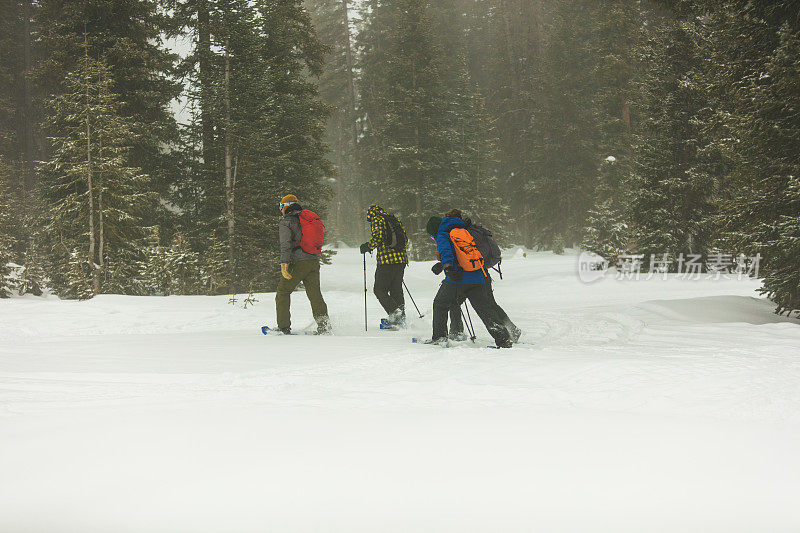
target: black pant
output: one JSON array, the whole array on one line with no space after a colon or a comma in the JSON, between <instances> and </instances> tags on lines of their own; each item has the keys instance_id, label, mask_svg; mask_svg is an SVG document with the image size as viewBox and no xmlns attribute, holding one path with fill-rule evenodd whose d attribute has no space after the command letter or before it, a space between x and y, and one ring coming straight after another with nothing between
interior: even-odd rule
<instances>
[{"instance_id":1,"label":"black pant","mask_svg":"<svg viewBox=\"0 0 800 533\"><path fill-rule=\"evenodd\" d=\"M518 329L501 306L496 302L491 285L491 277L488 277L486 282L490 304L493 308L501 324L505 326L511 337L513 331ZM461 310L461 306L467 298L462 296L458 301L453 303L449 310L450 322L450 334L456 334L463 333L464 328Z\"/></svg>"},{"instance_id":2,"label":"black pant","mask_svg":"<svg viewBox=\"0 0 800 533\"><path fill-rule=\"evenodd\" d=\"M509 333L495 309L496 304L491 294L490 284L478 284L460 285L443 281L433 303L433 339L436 340L448 337L447 324L448 313L454 308L458 308L459 303L468 299L487 329L498 345L507 343L510 339Z\"/></svg>"},{"instance_id":3,"label":"black pant","mask_svg":"<svg viewBox=\"0 0 800 533\"><path fill-rule=\"evenodd\" d=\"M397 309L404 310L403 278L406 264L378 264L376 270L374 288L374 293L387 314L393 314Z\"/></svg>"}]
</instances>

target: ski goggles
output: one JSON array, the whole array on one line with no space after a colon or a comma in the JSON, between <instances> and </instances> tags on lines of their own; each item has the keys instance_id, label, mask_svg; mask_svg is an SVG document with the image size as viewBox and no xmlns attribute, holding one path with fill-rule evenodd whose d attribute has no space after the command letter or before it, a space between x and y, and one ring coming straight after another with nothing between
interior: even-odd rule
<instances>
[{"instance_id":1,"label":"ski goggles","mask_svg":"<svg viewBox=\"0 0 800 533\"><path fill-rule=\"evenodd\" d=\"M283 209L296 203L297 202L289 202L287 203L280 203L279 206L279 210L281 210L282 212Z\"/></svg>"}]
</instances>

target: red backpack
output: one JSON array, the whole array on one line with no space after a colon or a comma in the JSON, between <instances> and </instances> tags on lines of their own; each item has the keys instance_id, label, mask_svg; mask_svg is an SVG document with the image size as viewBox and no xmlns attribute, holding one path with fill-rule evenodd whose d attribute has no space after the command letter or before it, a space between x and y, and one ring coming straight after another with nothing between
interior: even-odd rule
<instances>
[{"instance_id":1,"label":"red backpack","mask_svg":"<svg viewBox=\"0 0 800 533\"><path fill-rule=\"evenodd\" d=\"M302 235L301 240L296 243L307 253L315 255L320 254L324 237L324 225L318 215L312 211L304 209L299 214L299 219Z\"/></svg>"}]
</instances>

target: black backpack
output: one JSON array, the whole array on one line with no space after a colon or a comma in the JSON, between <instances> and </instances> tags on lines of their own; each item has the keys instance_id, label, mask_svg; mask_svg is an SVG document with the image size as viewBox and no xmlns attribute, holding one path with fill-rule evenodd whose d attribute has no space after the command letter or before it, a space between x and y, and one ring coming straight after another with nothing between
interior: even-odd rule
<instances>
[{"instance_id":1,"label":"black backpack","mask_svg":"<svg viewBox=\"0 0 800 533\"><path fill-rule=\"evenodd\" d=\"M484 264L485 268L494 268L500 275L502 280L502 273L499 266L502 260L501 251L492 234L488 229L476 224L470 224L467 229L474 240L476 248L479 250L484 259Z\"/></svg>"},{"instance_id":2,"label":"black backpack","mask_svg":"<svg viewBox=\"0 0 800 533\"><path fill-rule=\"evenodd\" d=\"M389 230L386 242L387 247L400 251L405 250L408 240L405 232L399 220L392 214L387 214L383 216Z\"/></svg>"}]
</instances>

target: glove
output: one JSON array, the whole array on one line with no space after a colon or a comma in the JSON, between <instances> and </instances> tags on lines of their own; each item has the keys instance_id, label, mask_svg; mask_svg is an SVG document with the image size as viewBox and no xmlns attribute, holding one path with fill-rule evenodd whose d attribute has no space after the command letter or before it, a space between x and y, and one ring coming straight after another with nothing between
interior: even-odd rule
<instances>
[{"instance_id":1,"label":"glove","mask_svg":"<svg viewBox=\"0 0 800 533\"><path fill-rule=\"evenodd\" d=\"M367 244L366 242L360 245L360 253L362 254L366 254L366 253L371 251L371 249L368 242Z\"/></svg>"},{"instance_id":2,"label":"glove","mask_svg":"<svg viewBox=\"0 0 800 533\"><path fill-rule=\"evenodd\" d=\"M281 263L281 273L283 277L284 278L288 280L292 279L292 276L289 272L289 267L288 263Z\"/></svg>"},{"instance_id":3,"label":"glove","mask_svg":"<svg viewBox=\"0 0 800 533\"><path fill-rule=\"evenodd\" d=\"M463 275L463 270L456 270L452 265L448 264L444 265L443 269L446 275L451 281L458 282L462 281Z\"/></svg>"},{"instance_id":4,"label":"glove","mask_svg":"<svg viewBox=\"0 0 800 533\"><path fill-rule=\"evenodd\" d=\"M435 275L439 275L442 272L443 268L441 262L437 262L432 266L431 270Z\"/></svg>"}]
</instances>

